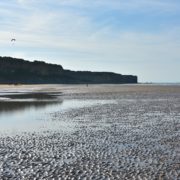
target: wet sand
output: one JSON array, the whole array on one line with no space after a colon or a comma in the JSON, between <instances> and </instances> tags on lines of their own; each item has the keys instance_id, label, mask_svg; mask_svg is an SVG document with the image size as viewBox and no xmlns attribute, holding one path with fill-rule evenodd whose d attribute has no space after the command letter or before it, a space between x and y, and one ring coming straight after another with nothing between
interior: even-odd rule
<instances>
[{"instance_id":1,"label":"wet sand","mask_svg":"<svg viewBox=\"0 0 180 180\"><path fill-rule=\"evenodd\" d=\"M74 86L70 85L63 86L51 85L52 86L45 85L43 86L40 85L36 86L21 86L17 87L11 86L1 86L1 92L6 91L8 87L8 92L11 93L19 91L24 92L52 92L57 93L62 92L61 97L64 100L70 99L83 100L99 100L104 102L65 111L58 111L50 113L49 119L52 121L77 124L71 131L49 130L43 133L38 132L9 135L0 136L0 178L5 179L108 179L180 179L180 86L172 85L91 85L87 87L83 85Z\"/></svg>"}]
</instances>

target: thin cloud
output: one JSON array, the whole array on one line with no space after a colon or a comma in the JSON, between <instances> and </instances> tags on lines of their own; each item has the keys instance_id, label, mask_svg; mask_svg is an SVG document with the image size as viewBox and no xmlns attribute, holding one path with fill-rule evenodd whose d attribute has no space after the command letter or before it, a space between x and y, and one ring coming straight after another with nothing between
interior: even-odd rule
<instances>
[{"instance_id":1,"label":"thin cloud","mask_svg":"<svg viewBox=\"0 0 180 180\"><path fill-rule=\"evenodd\" d=\"M112 1L106 0L87 1L83 0L68 0L70 1L64 0L60 0L62 1L56 1L57 4L64 6L71 6L84 8L88 8L92 9L95 8L103 8L119 10L126 12L126 11L130 11L135 10L147 12L147 10L150 11L154 10L164 12L178 11L180 9L179 4L180 6L180 2L177 0L125 0L127 1L121 0L110 0Z\"/></svg>"},{"instance_id":2,"label":"thin cloud","mask_svg":"<svg viewBox=\"0 0 180 180\"><path fill-rule=\"evenodd\" d=\"M82 60L82 67L86 67L88 62L93 61L95 68L102 64L102 67L111 67L117 70L116 64L123 63L122 67L119 71L128 73L131 69L133 74L137 74L138 67L152 63L173 62L180 58L179 52L180 46L180 24L174 19L179 19L179 14L180 2L173 0L125 0L98 0L94 1L76 0L35 0L12 0L8 1L0 2L0 15L2 18L0 24L0 44L1 50L4 55L11 55L20 57L21 55L27 59L32 57L35 59L51 59L52 54L57 64L62 62L58 59L63 59L66 64L76 67L75 61ZM142 26L138 26L136 22L140 21L139 13L145 17L151 15L155 17L152 21L142 22ZM10 40L14 36L17 40L16 45L12 47ZM158 30L153 21L161 25ZM125 23L121 25L117 25L124 18ZM153 26L152 30L147 28L144 30L146 26ZM111 16L117 17L111 20ZM79 63L79 69L81 69L81 63ZM131 24L130 28L126 27ZM130 13L127 18L127 13ZM165 19L162 23L162 18Z\"/></svg>"}]
</instances>

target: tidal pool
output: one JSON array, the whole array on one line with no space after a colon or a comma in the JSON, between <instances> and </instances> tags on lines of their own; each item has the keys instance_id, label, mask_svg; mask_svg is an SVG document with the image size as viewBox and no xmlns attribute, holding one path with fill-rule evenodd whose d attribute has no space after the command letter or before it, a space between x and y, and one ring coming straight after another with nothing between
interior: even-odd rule
<instances>
[{"instance_id":1,"label":"tidal pool","mask_svg":"<svg viewBox=\"0 0 180 180\"><path fill-rule=\"evenodd\" d=\"M107 100L77 100L73 99L69 100L64 100L57 96L52 98L50 94L21 94L7 94L0 99L0 129L1 133L5 133L5 134L9 133L26 132L39 132L49 130L71 131L77 125L73 122L60 120L61 121L52 121L51 114L58 112L64 112L69 110L101 104L107 103Z\"/></svg>"}]
</instances>

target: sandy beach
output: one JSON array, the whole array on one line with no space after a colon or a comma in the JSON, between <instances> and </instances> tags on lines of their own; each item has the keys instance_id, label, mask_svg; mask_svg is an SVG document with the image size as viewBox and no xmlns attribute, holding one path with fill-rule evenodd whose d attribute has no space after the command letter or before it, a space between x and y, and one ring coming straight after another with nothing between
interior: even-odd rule
<instances>
[{"instance_id":1,"label":"sandy beach","mask_svg":"<svg viewBox=\"0 0 180 180\"><path fill-rule=\"evenodd\" d=\"M21 132L0 134L0 179L55 179L93 179L102 179L106 180L111 179L141 180L166 179L180 179L180 85L164 85L140 84L138 85L89 85L88 87L85 85L20 85L18 86L0 85L0 123L2 123L1 118L12 111L16 113L23 109L27 108L27 114L30 107L39 108L46 115L46 124L41 117L45 127L43 130L34 129L34 131L29 131L25 129ZM27 106L17 104L23 102L31 102ZM47 108L48 104L51 108ZM14 103L12 107L9 106Z\"/></svg>"}]
</instances>

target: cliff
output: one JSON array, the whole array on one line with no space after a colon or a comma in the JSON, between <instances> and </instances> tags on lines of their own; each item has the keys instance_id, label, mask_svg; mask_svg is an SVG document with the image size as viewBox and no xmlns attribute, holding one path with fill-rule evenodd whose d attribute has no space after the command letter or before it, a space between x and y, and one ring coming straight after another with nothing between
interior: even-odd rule
<instances>
[{"instance_id":1,"label":"cliff","mask_svg":"<svg viewBox=\"0 0 180 180\"><path fill-rule=\"evenodd\" d=\"M0 57L0 83L3 84L17 83L28 84L82 84L86 83L91 84L114 84L133 83L137 83L137 76L127 75L123 75L110 72L101 72L79 71L73 71L62 69L64 68L60 65L54 64L49 64L42 61L36 61L32 62L21 59L14 58L10 57Z\"/></svg>"}]
</instances>

